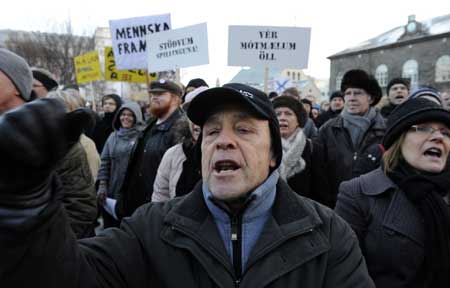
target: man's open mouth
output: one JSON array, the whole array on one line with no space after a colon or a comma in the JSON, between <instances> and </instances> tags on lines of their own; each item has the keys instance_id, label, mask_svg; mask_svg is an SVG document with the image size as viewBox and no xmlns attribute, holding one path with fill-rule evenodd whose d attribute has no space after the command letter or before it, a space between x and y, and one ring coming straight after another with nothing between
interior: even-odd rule
<instances>
[{"instance_id":1,"label":"man's open mouth","mask_svg":"<svg viewBox=\"0 0 450 288\"><path fill-rule=\"evenodd\" d=\"M234 171L240 169L240 165L236 162L231 160L220 160L222 161L217 161L214 165L214 171L216 171L218 173L226 172L230 171Z\"/></svg>"}]
</instances>

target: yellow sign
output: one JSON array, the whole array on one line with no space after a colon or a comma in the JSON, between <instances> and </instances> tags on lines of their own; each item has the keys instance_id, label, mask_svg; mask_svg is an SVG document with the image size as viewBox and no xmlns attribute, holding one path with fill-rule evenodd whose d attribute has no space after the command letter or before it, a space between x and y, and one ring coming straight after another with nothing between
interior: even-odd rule
<instances>
[{"instance_id":1,"label":"yellow sign","mask_svg":"<svg viewBox=\"0 0 450 288\"><path fill-rule=\"evenodd\" d=\"M75 71L78 85L79 84L94 81L102 79L101 66L100 64L98 51L94 51L75 57L74 56Z\"/></svg>"},{"instance_id":2,"label":"yellow sign","mask_svg":"<svg viewBox=\"0 0 450 288\"><path fill-rule=\"evenodd\" d=\"M146 83L147 80L145 75L146 71L142 69L136 70L117 70L115 63L112 47L105 47L105 80L108 81L132 82L139 83ZM157 73L149 73L149 82L157 79Z\"/></svg>"}]
</instances>

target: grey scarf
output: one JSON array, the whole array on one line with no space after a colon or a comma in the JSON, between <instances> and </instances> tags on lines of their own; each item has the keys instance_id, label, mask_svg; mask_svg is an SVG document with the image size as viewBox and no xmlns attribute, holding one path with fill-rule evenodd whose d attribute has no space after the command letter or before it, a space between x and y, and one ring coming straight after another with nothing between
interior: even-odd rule
<instances>
[{"instance_id":1,"label":"grey scarf","mask_svg":"<svg viewBox=\"0 0 450 288\"><path fill-rule=\"evenodd\" d=\"M375 108L370 107L366 114L362 116L348 113L346 109L343 110L341 114L343 119L344 127L349 131L354 147L358 147L361 142L364 135L377 115Z\"/></svg>"},{"instance_id":2,"label":"grey scarf","mask_svg":"<svg viewBox=\"0 0 450 288\"><path fill-rule=\"evenodd\" d=\"M292 176L304 170L306 165L305 160L301 157L305 147L306 143L306 138L301 128L297 128L297 130L287 139L282 138L282 143L283 155L281 163L279 169L280 177L285 180L289 179Z\"/></svg>"}]
</instances>

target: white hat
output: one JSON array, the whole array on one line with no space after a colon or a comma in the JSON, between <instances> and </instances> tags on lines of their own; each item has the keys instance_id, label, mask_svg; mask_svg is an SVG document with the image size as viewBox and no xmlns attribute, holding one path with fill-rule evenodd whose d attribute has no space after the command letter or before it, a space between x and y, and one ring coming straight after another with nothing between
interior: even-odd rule
<instances>
[{"instance_id":1,"label":"white hat","mask_svg":"<svg viewBox=\"0 0 450 288\"><path fill-rule=\"evenodd\" d=\"M192 91L187 94L186 94L185 98L185 102L183 103L188 103L192 101L198 94L210 88L206 86L201 86Z\"/></svg>"}]
</instances>

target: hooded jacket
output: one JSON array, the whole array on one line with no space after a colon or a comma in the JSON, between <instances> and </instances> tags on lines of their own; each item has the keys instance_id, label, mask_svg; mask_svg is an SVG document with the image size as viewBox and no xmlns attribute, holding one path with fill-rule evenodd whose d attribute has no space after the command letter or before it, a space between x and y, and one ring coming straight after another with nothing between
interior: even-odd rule
<instances>
[{"instance_id":1,"label":"hooded jacket","mask_svg":"<svg viewBox=\"0 0 450 288\"><path fill-rule=\"evenodd\" d=\"M114 132L108 137L101 155L101 166L98 175L98 181L106 181L108 186L108 196L117 200L120 196L120 189L123 183L131 154L135 146L137 138L142 128L143 122L143 118L141 110L138 104L134 102L128 102L121 106L117 112L113 122ZM135 122L134 126L124 131L120 131L120 113L126 109L130 110L134 114Z\"/></svg>"}]
</instances>

